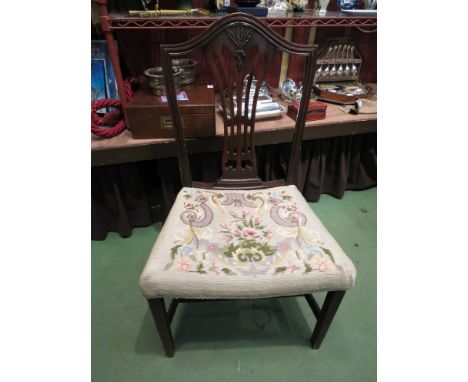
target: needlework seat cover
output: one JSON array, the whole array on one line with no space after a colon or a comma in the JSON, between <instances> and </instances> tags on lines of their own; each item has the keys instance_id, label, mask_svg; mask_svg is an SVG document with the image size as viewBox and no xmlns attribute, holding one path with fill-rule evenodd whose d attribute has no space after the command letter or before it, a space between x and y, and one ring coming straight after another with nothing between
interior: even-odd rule
<instances>
[{"instance_id":1,"label":"needlework seat cover","mask_svg":"<svg viewBox=\"0 0 468 382\"><path fill-rule=\"evenodd\" d=\"M356 272L355 267L309 206L307 202L295 186L284 186L258 190L211 190L185 187L181 190L151 252L140 278L140 286L145 297L206 298L242 299L307 294L318 291L345 290L354 286Z\"/></svg>"}]
</instances>

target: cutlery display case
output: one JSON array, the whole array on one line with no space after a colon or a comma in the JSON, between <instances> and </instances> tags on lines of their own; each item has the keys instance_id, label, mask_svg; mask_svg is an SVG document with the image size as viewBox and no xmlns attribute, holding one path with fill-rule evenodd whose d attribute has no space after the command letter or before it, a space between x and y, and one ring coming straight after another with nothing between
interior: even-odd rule
<instances>
[{"instance_id":1,"label":"cutlery display case","mask_svg":"<svg viewBox=\"0 0 468 382\"><path fill-rule=\"evenodd\" d=\"M351 104L360 98L365 98L369 97L371 91L371 87L360 82L360 75L363 62L363 57L357 46L351 39L345 38L333 38L328 40L324 47L319 50L317 61L317 67L315 75L314 92L319 100L341 104Z\"/></svg>"}]
</instances>

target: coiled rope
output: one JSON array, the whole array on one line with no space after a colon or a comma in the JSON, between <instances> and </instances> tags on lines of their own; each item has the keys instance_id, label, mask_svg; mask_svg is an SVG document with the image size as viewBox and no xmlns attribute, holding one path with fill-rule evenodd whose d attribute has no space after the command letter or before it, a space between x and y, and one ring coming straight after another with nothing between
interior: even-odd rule
<instances>
[{"instance_id":1,"label":"coiled rope","mask_svg":"<svg viewBox=\"0 0 468 382\"><path fill-rule=\"evenodd\" d=\"M101 137L108 138L114 137L120 134L126 129L126 125L122 110L121 104L119 100L111 99L102 99L91 102L91 132L96 135ZM131 100L133 96L133 92L131 84L129 81L124 81L124 88L127 101ZM106 113L102 118L97 114L97 110L107 107L113 107L119 110ZM115 121L116 119L120 120L112 126L110 125L111 121Z\"/></svg>"}]
</instances>

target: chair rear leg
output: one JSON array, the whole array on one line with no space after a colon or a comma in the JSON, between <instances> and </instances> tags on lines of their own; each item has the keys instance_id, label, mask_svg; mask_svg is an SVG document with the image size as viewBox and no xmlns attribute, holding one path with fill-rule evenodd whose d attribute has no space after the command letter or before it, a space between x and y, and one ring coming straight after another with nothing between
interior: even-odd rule
<instances>
[{"instance_id":1,"label":"chair rear leg","mask_svg":"<svg viewBox=\"0 0 468 382\"><path fill-rule=\"evenodd\" d=\"M156 326L166 355L168 357L173 357L175 352L175 348L167 313L165 306L164 299L162 298L155 298L153 299L148 299L148 303Z\"/></svg>"},{"instance_id":2,"label":"chair rear leg","mask_svg":"<svg viewBox=\"0 0 468 382\"><path fill-rule=\"evenodd\" d=\"M325 300L321 309L320 315L318 319L312 335L310 341L313 349L318 349L320 346L326 334L338 308L345 294L345 291L332 291L327 293Z\"/></svg>"}]
</instances>

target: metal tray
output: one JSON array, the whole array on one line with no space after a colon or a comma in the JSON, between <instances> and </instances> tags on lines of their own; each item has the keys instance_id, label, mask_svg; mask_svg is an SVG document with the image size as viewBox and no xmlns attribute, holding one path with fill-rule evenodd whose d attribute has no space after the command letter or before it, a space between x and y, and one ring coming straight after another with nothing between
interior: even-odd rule
<instances>
[{"instance_id":1,"label":"metal tray","mask_svg":"<svg viewBox=\"0 0 468 382\"><path fill-rule=\"evenodd\" d=\"M270 110L261 111L257 111L255 121L259 120L273 118L279 117L286 113L286 110L284 106L280 104L273 102L274 103L278 105L278 108L274 110L268 111ZM218 104L218 110L223 114L223 110L221 104ZM230 115L228 113L227 118L230 118ZM250 116L251 112L250 114L249 112L249 118ZM236 113L236 108L235 111Z\"/></svg>"}]
</instances>

